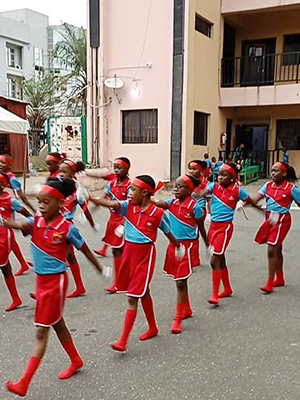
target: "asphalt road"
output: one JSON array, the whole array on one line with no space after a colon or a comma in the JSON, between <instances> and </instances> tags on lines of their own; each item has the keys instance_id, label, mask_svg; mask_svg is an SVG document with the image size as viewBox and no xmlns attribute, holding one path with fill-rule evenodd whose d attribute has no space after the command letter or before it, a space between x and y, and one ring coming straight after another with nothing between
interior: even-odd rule
<instances>
[{"instance_id":1,"label":"asphalt road","mask_svg":"<svg viewBox=\"0 0 300 400\"><path fill-rule=\"evenodd\" d=\"M277 289L273 295L263 295L258 288L266 279L266 247L253 244L253 237L263 217L255 211L247 210L251 221L246 221L240 214L236 215L234 236L228 251L228 264L235 293L233 297L221 301L221 305L215 308L206 303L211 291L211 274L205 252L202 251L203 266L197 269L189 282L191 302L194 312L194 318L184 321L182 335L172 335L170 329L175 310L176 292L174 282L163 275L162 268L167 240L160 234L158 240L158 256L154 278L151 286L160 333L158 337L146 342L139 342L138 337L147 327L141 307L129 341L128 350L125 354L114 353L109 344L118 338L122 328L127 296L121 295L107 295L103 288L109 283L107 278L99 277L90 265L79 255L82 272L88 295L80 298L67 300L65 311L65 318L85 363L84 369L69 381L60 381L57 376L68 364L68 359L52 331L46 354L29 390L28 399L49 400L63 399L86 400L116 399L137 400L179 400L183 399L224 400L300 400L300 348L299 297L300 283L299 269L300 249L300 212L293 211L293 227L285 245L284 253L287 287ZM33 271L17 280L24 307L9 314L4 311L10 300L2 279L0 279L0 316L1 320L0 359L0 400L14 399L12 394L6 392L5 383L7 379L18 380L23 373L30 354L35 332L33 324L34 302L28 295L34 288L35 275ZM95 214L95 218L101 225L101 232L96 235L88 226L81 226L80 230L92 249L98 247L108 215L107 209L100 209ZM30 241L17 234L25 255L30 259ZM111 256L103 260L105 265L113 264ZM18 266L12 255L12 262L15 272ZM71 277L70 290L74 287Z\"/></svg>"}]
</instances>

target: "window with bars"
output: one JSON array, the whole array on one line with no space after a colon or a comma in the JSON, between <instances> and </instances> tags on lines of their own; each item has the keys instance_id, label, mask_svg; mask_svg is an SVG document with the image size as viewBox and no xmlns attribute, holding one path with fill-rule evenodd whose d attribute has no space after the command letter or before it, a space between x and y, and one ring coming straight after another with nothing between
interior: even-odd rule
<instances>
[{"instance_id":1,"label":"window with bars","mask_svg":"<svg viewBox=\"0 0 300 400\"><path fill-rule=\"evenodd\" d=\"M288 120L277 120L277 139L278 147L284 147L290 150L300 150L300 119L292 119Z\"/></svg>"},{"instance_id":2,"label":"window with bars","mask_svg":"<svg viewBox=\"0 0 300 400\"><path fill-rule=\"evenodd\" d=\"M299 65L300 61L300 34L291 34L289 35L284 35L283 60L283 65Z\"/></svg>"},{"instance_id":3,"label":"window with bars","mask_svg":"<svg viewBox=\"0 0 300 400\"><path fill-rule=\"evenodd\" d=\"M15 67L15 49L10 47L6 47L6 51L7 65L9 67Z\"/></svg>"},{"instance_id":4,"label":"window with bars","mask_svg":"<svg viewBox=\"0 0 300 400\"><path fill-rule=\"evenodd\" d=\"M152 109L150 110L138 110L122 111L122 143L158 143L158 109Z\"/></svg>"},{"instance_id":5,"label":"window with bars","mask_svg":"<svg viewBox=\"0 0 300 400\"><path fill-rule=\"evenodd\" d=\"M212 34L212 28L213 24L210 22L206 20L197 14L195 16L195 30L201 33L210 38L211 38Z\"/></svg>"},{"instance_id":6,"label":"window with bars","mask_svg":"<svg viewBox=\"0 0 300 400\"><path fill-rule=\"evenodd\" d=\"M196 111L194 113L194 145L201 145L206 146L207 144L208 128L208 120L209 114L204 113Z\"/></svg>"},{"instance_id":7,"label":"window with bars","mask_svg":"<svg viewBox=\"0 0 300 400\"><path fill-rule=\"evenodd\" d=\"M7 77L7 96L11 98L15 98L16 96L16 88L15 79L11 78L12 77Z\"/></svg>"}]
</instances>

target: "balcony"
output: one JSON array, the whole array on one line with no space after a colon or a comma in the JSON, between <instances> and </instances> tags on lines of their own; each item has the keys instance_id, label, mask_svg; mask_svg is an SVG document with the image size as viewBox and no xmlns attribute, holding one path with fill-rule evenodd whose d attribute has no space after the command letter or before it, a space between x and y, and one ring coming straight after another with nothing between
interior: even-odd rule
<instances>
[{"instance_id":1,"label":"balcony","mask_svg":"<svg viewBox=\"0 0 300 400\"><path fill-rule=\"evenodd\" d=\"M288 7L300 5L300 0L250 0L252 1L246 0L223 0L222 5L222 14L226 14L243 13L251 11L259 11L268 9L272 9Z\"/></svg>"},{"instance_id":2,"label":"balcony","mask_svg":"<svg viewBox=\"0 0 300 400\"><path fill-rule=\"evenodd\" d=\"M273 54L268 54L260 56L248 56L222 59L221 78L221 106L264 105L289 104L300 104L300 87L299 83L300 77L300 52L295 53Z\"/></svg>"}]
</instances>

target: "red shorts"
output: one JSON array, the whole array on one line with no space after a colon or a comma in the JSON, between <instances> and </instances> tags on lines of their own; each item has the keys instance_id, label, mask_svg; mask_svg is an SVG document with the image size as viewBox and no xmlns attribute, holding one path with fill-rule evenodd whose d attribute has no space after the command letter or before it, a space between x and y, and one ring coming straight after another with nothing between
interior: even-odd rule
<instances>
[{"instance_id":1,"label":"red shorts","mask_svg":"<svg viewBox=\"0 0 300 400\"><path fill-rule=\"evenodd\" d=\"M280 214L278 221L275 225L270 225L268 218L270 213L266 213L266 220L261 226L258 231L254 240L258 244L265 244L276 246L281 246L289 231L291 227L291 217L290 213L284 214Z\"/></svg>"},{"instance_id":2,"label":"red shorts","mask_svg":"<svg viewBox=\"0 0 300 400\"><path fill-rule=\"evenodd\" d=\"M117 292L126 292L128 296L139 297L143 297L151 282L154 270L156 258L156 250L153 243L139 244L129 242L125 242L119 270L116 281L117 283Z\"/></svg>"},{"instance_id":3,"label":"red shorts","mask_svg":"<svg viewBox=\"0 0 300 400\"><path fill-rule=\"evenodd\" d=\"M108 245L114 248L119 248L123 247L124 243L124 236L120 237L118 237L115 233L116 228L121 224L119 220L114 220L110 218L107 224L107 226L104 238L102 240L105 245Z\"/></svg>"},{"instance_id":4,"label":"red shorts","mask_svg":"<svg viewBox=\"0 0 300 400\"><path fill-rule=\"evenodd\" d=\"M36 301L35 318L34 323L36 326L49 327L54 325L60 321L62 317L68 284L68 276L66 272L61 274L45 275L37 275L36 284Z\"/></svg>"},{"instance_id":5,"label":"red shorts","mask_svg":"<svg viewBox=\"0 0 300 400\"><path fill-rule=\"evenodd\" d=\"M234 227L232 222L214 222L212 221L210 226L209 233L209 242L210 244L213 248L213 253L217 255L223 255L225 252L229 244L232 237Z\"/></svg>"},{"instance_id":6,"label":"red shorts","mask_svg":"<svg viewBox=\"0 0 300 400\"><path fill-rule=\"evenodd\" d=\"M4 227L0 227L0 268L5 266L8 264L10 251L11 251L11 235L14 234L13 232L8 229Z\"/></svg>"},{"instance_id":7,"label":"red shorts","mask_svg":"<svg viewBox=\"0 0 300 400\"><path fill-rule=\"evenodd\" d=\"M180 242L185 246L185 256L181 259L177 259L175 256L175 247L171 242L167 249L163 271L169 276L173 277L175 281L176 280L181 280L189 278L192 273L192 269L196 266L200 265L199 254L199 243L198 239L190 241L184 241Z\"/></svg>"}]
</instances>

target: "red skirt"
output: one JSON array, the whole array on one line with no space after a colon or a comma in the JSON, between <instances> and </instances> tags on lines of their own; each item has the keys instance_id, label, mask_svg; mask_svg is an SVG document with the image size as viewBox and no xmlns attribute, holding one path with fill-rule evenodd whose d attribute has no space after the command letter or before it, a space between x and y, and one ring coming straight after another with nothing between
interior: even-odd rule
<instances>
[{"instance_id":1,"label":"red skirt","mask_svg":"<svg viewBox=\"0 0 300 400\"><path fill-rule=\"evenodd\" d=\"M153 243L139 244L129 242L125 242L119 270L116 280L116 288L118 293L126 292L128 296L137 297L143 297L151 282L154 270L156 258L156 250Z\"/></svg>"},{"instance_id":2,"label":"red skirt","mask_svg":"<svg viewBox=\"0 0 300 400\"><path fill-rule=\"evenodd\" d=\"M4 227L0 227L0 268L5 266L8 264L10 251L11 251L11 235L14 234L13 232L8 229Z\"/></svg>"},{"instance_id":3,"label":"red skirt","mask_svg":"<svg viewBox=\"0 0 300 400\"><path fill-rule=\"evenodd\" d=\"M276 246L281 246L287 235L291 227L291 217L290 213L284 214L280 214L278 221L275 225L270 224L269 217L270 213L266 213L266 220L261 226L258 231L254 240L258 244L266 244Z\"/></svg>"},{"instance_id":4,"label":"red skirt","mask_svg":"<svg viewBox=\"0 0 300 400\"><path fill-rule=\"evenodd\" d=\"M115 234L115 230L117 229L120 224L119 220L114 221L116 220L110 218L107 224L105 235L103 239L102 240L104 244L112 247L113 248L119 248L123 247L124 243L124 236L120 237L119 237Z\"/></svg>"},{"instance_id":5,"label":"red skirt","mask_svg":"<svg viewBox=\"0 0 300 400\"><path fill-rule=\"evenodd\" d=\"M199 243L198 239L192 241L188 240L179 242L185 246L185 256L181 259L177 259L175 255L175 247L171 242L167 249L163 271L169 276L173 277L174 280L181 280L189 278L192 273L192 269L200 264L199 255Z\"/></svg>"},{"instance_id":6,"label":"red skirt","mask_svg":"<svg viewBox=\"0 0 300 400\"><path fill-rule=\"evenodd\" d=\"M214 222L212 221L210 226L209 233L209 240L210 244L213 248L213 253L217 255L222 255L225 253L228 246L232 237L234 227L232 222Z\"/></svg>"},{"instance_id":7,"label":"red skirt","mask_svg":"<svg viewBox=\"0 0 300 400\"><path fill-rule=\"evenodd\" d=\"M55 325L61 320L63 313L68 284L68 276L66 272L61 274L45 275L37 275L36 284L36 300L35 319L34 323L36 326L49 327Z\"/></svg>"}]
</instances>

